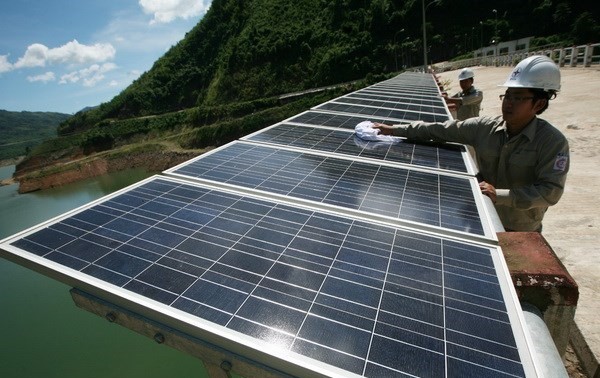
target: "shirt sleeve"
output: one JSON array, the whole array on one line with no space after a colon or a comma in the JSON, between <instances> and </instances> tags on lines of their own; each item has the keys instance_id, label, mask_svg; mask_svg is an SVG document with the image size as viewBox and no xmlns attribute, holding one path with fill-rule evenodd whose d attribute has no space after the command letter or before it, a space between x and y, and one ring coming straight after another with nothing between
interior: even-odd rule
<instances>
[{"instance_id":1,"label":"shirt sleeve","mask_svg":"<svg viewBox=\"0 0 600 378\"><path fill-rule=\"evenodd\" d=\"M470 105L474 104L481 103L483 98L483 94L482 91L476 90L473 93L466 95L462 97L462 105Z\"/></svg>"},{"instance_id":2,"label":"shirt sleeve","mask_svg":"<svg viewBox=\"0 0 600 378\"><path fill-rule=\"evenodd\" d=\"M486 138L490 129L496 122L493 118L487 117L475 117L463 121L451 120L444 122L429 123L421 121L413 122L409 124L394 125L393 135L416 140L431 140L447 142L453 142L465 144L474 145L479 138Z\"/></svg>"}]
</instances>

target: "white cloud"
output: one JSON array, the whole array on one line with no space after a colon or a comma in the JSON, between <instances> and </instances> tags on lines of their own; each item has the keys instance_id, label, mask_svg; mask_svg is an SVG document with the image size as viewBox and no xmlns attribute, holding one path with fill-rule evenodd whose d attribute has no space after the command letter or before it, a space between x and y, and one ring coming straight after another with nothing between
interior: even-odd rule
<instances>
[{"instance_id":1,"label":"white cloud","mask_svg":"<svg viewBox=\"0 0 600 378\"><path fill-rule=\"evenodd\" d=\"M60 80L58 84L76 83L79 81L80 77L79 73L77 71L62 75Z\"/></svg>"},{"instance_id":2,"label":"white cloud","mask_svg":"<svg viewBox=\"0 0 600 378\"><path fill-rule=\"evenodd\" d=\"M48 48L41 44L35 44L29 45L23 57L19 58L14 65L15 68L34 67L44 67L46 63L47 57Z\"/></svg>"},{"instance_id":3,"label":"white cloud","mask_svg":"<svg viewBox=\"0 0 600 378\"><path fill-rule=\"evenodd\" d=\"M67 74L62 75L60 79L59 84L77 83L81 81L83 86L88 87L92 87L105 78L104 74L117 68L117 66L113 63L105 63L101 65L94 64L87 68L76 71L71 72Z\"/></svg>"},{"instance_id":4,"label":"white cloud","mask_svg":"<svg viewBox=\"0 0 600 378\"><path fill-rule=\"evenodd\" d=\"M114 59L116 51L111 44L98 43L90 46L80 44L76 39L62 46L61 47L49 50L48 57L51 62L86 64L96 62L103 62Z\"/></svg>"},{"instance_id":5,"label":"white cloud","mask_svg":"<svg viewBox=\"0 0 600 378\"><path fill-rule=\"evenodd\" d=\"M8 61L8 55L0 55L0 73L11 71L13 69L13 65L9 62Z\"/></svg>"},{"instance_id":6,"label":"white cloud","mask_svg":"<svg viewBox=\"0 0 600 378\"><path fill-rule=\"evenodd\" d=\"M49 71L43 74L38 75L34 76L28 76L27 79L30 82L36 82L40 81L46 83L50 81L54 81L55 79L55 75L54 73Z\"/></svg>"},{"instance_id":7,"label":"white cloud","mask_svg":"<svg viewBox=\"0 0 600 378\"><path fill-rule=\"evenodd\" d=\"M139 3L145 13L152 14L154 17L150 24L161 23L168 23L178 18L186 19L198 16L206 12L206 11L210 6L211 1L201 0L139 0Z\"/></svg>"},{"instance_id":8,"label":"white cloud","mask_svg":"<svg viewBox=\"0 0 600 378\"><path fill-rule=\"evenodd\" d=\"M36 67L43 67L47 64L86 64L105 61L114 59L116 52L115 48L110 44L99 43L92 45L86 45L80 44L76 39L56 48L49 48L42 44L33 44L28 47L25 53L14 65L15 68Z\"/></svg>"}]
</instances>

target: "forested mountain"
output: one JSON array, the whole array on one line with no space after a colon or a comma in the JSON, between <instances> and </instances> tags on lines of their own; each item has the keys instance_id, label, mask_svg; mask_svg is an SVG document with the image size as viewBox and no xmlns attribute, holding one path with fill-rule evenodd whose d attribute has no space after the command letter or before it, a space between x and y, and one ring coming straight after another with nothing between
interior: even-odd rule
<instances>
[{"instance_id":1,"label":"forested mountain","mask_svg":"<svg viewBox=\"0 0 600 378\"><path fill-rule=\"evenodd\" d=\"M71 116L70 114L57 113L51 112L13 112L4 110L0 110L0 160L11 159L25 155L31 147L36 145L43 141L56 137L56 130L59 124Z\"/></svg>"},{"instance_id":2,"label":"forested mountain","mask_svg":"<svg viewBox=\"0 0 600 378\"><path fill-rule=\"evenodd\" d=\"M105 118L123 118L163 113L198 106L223 104L254 99L362 78L369 74L397 71L399 65L422 65L422 0L393 1L389 0L214 0L207 14L181 41L156 62L152 68L111 101L90 112L76 115L59 129L59 133L88 128ZM510 0L494 1L466 0L456 1L441 0L427 3L427 30L432 62L450 59L489 43L493 39L508 40L530 36L544 37L543 42L560 40L574 43L597 42L600 38L598 10L587 2L572 0Z\"/></svg>"},{"instance_id":3,"label":"forested mountain","mask_svg":"<svg viewBox=\"0 0 600 378\"><path fill-rule=\"evenodd\" d=\"M422 30L422 6L426 7L428 54L431 62L439 62L463 56L472 56L472 51L495 40L505 41L531 36L535 45L558 43L565 45L600 41L600 11L589 2L574 0L463 0L459 1L441 0L213 0L210 9L196 26L179 42L154 63L153 67L110 101L85 112L79 112L61 124L58 129L59 138L36 147L24 162L17 167L17 176L60 161L64 163L74 156L81 157L122 147L134 142L168 140L168 148L202 148L222 144L307 109L354 87L341 85L338 90L283 102L277 97L282 94L361 80L363 85L394 75L404 67L421 66L423 53Z\"/></svg>"}]
</instances>

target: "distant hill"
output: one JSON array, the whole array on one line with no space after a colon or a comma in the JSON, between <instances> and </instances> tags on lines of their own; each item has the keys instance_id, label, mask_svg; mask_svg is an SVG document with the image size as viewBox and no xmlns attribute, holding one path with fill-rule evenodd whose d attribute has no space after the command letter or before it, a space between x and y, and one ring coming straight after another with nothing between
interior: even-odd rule
<instances>
[{"instance_id":1,"label":"distant hill","mask_svg":"<svg viewBox=\"0 0 600 378\"><path fill-rule=\"evenodd\" d=\"M12 159L20 156L24 156L32 147L46 140L56 137L56 130L59 124L69 118L72 115L52 112L16 112L0 110L0 160Z\"/></svg>"}]
</instances>

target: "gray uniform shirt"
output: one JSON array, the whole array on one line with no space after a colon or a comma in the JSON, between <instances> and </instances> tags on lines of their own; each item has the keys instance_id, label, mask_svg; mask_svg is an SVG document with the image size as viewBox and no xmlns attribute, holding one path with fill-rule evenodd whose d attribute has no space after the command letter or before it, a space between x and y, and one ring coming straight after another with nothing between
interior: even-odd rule
<instances>
[{"instance_id":1,"label":"gray uniform shirt","mask_svg":"<svg viewBox=\"0 0 600 378\"><path fill-rule=\"evenodd\" d=\"M466 120L466 119L479 116L480 109L483 97L483 93L472 86L466 93L461 91L452 96L452 98L461 98L461 104L457 110L457 120Z\"/></svg>"},{"instance_id":2,"label":"gray uniform shirt","mask_svg":"<svg viewBox=\"0 0 600 378\"><path fill-rule=\"evenodd\" d=\"M509 138L503 118L500 116L471 118L464 121L453 120L442 123L413 122L409 125L397 125L393 135L406 137L411 139L447 141L456 142L473 146L476 152L477 161L483 180L495 186L497 194L496 209L505 229L516 231L541 231L543 217L548 207L557 203L563 192L569 165L569 143L562 133L547 122L536 117L516 136Z\"/></svg>"}]
</instances>

